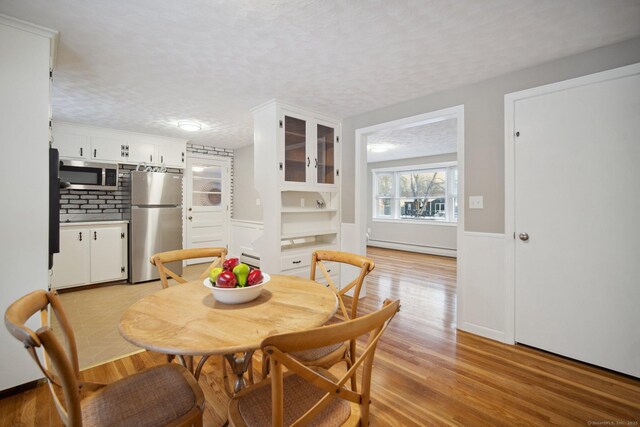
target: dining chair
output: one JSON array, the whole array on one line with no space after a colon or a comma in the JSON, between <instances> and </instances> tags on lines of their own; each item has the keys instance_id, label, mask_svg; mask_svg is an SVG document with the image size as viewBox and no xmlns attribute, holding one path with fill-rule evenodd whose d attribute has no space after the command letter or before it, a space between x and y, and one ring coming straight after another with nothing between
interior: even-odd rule
<instances>
[{"instance_id":1,"label":"dining chair","mask_svg":"<svg viewBox=\"0 0 640 427\"><path fill-rule=\"evenodd\" d=\"M172 262L200 258L215 258L213 261L200 276L199 279L203 280L208 276L211 269L217 267L221 267L227 256L227 248L215 247L213 248L205 248L183 249L157 253L150 258L150 262L157 267L160 277L163 289L168 287L168 281L169 277L175 279L179 284L188 282L181 276L174 272L165 265Z\"/></svg>"},{"instance_id":2,"label":"dining chair","mask_svg":"<svg viewBox=\"0 0 640 427\"><path fill-rule=\"evenodd\" d=\"M342 317L345 321L356 318L361 289L365 278L375 267L375 262L370 258L360 255L346 252L325 250L313 252L310 273L310 279L315 281L319 270L328 286L336 295ZM327 369L337 363L344 361L350 368L352 358L356 351L356 341L337 343L330 346L295 352L291 354L303 363L310 366L319 366ZM325 262L337 263L335 268L339 268L339 264L345 264L358 268L358 275L341 290L335 285ZM350 310L347 310L344 297L350 290L353 290ZM269 370L268 355L262 365L263 378L267 375ZM352 387L356 387L355 377Z\"/></svg>"},{"instance_id":3,"label":"dining chair","mask_svg":"<svg viewBox=\"0 0 640 427\"><path fill-rule=\"evenodd\" d=\"M269 356L270 376L262 381L243 390L231 399L228 411L229 426L259 426L270 425L276 427L295 425L353 425L368 426L369 420L373 361L378 342L401 305L399 301L386 300L380 310L353 320L305 331L270 336L261 342L261 350ZM339 378L323 368L306 366L290 354L296 351L307 350L357 339L364 336L367 343L361 355L354 360L350 368ZM359 391L348 388L347 384L361 368Z\"/></svg>"},{"instance_id":4,"label":"dining chair","mask_svg":"<svg viewBox=\"0 0 640 427\"><path fill-rule=\"evenodd\" d=\"M22 297L9 306L5 313L5 324L11 334L23 344L46 378L58 413L65 426L95 426L118 425L153 426L165 425L180 426L201 426L205 402L203 393L196 380L184 367L174 364L166 364L146 369L109 384L103 384L81 381L75 337L56 291L37 290ZM63 339L59 340L49 325L49 315L56 315ZM40 311L41 327L34 331L24 324ZM44 365L38 351L43 348Z\"/></svg>"}]
</instances>

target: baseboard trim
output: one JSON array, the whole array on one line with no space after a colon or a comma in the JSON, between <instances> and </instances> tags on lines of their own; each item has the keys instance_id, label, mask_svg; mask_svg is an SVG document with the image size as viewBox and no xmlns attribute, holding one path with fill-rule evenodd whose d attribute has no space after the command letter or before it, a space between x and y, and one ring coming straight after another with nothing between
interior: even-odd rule
<instances>
[{"instance_id":1,"label":"baseboard trim","mask_svg":"<svg viewBox=\"0 0 640 427\"><path fill-rule=\"evenodd\" d=\"M441 248L410 244L384 241L370 239L367 242L367 246L398 250L434 255L457 258L457 252L455 249Z\"/></svg>"},{"instance_id":2,"label":"baseboard trim","mask_svg":"<svg viewBox=\"0 0 640 427\"><path fill-rule=\"evenodd\" d=\"M505 333L502 331L496 330L478 325L473 324L466 322L464 322L458 325L458 329L467 332L487 338L495 340L501 342L506 343L505 338Z\"/></svg>"}]
</instances>

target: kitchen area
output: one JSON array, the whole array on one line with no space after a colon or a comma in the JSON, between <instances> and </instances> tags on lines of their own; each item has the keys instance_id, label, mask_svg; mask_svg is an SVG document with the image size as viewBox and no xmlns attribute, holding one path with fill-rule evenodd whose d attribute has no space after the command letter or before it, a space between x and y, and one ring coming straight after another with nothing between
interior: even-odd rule
<instances>
[{"instance_id":1,"label":"kitchen area","mask_svg":"<svg viewBox=\"0 0 640 427\"><path fill-rule=\"evenodd\" d=\"M123 310L134 301L160 289L157 269L148 261L153 253L184 248L183 220L187 208L183 202L187 141L53 121L52 126L50 209L51 246L49 287L57 289L76 328L80 365L84 368L140 350L121 338L116 327ZM171 267L178 272L182 272L182 265L178 263Z\"/></svg>"}]
</instances>

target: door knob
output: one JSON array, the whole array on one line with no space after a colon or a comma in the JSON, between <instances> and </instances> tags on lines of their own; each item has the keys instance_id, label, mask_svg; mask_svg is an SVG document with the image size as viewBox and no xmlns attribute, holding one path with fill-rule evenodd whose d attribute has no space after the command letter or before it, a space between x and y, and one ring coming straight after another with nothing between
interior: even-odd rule
<instances>
[{"instance_id":1,"label":"door knob","mask_svg":"<svg viewBox=\"0 0 640 427\"><path fill-rule=\"evenodd\" d=\"M523 232L519 234L519 236L520 240L524 241L528 241L529 239L529 235L525 232Z\"/></svg>"}]
</instances>

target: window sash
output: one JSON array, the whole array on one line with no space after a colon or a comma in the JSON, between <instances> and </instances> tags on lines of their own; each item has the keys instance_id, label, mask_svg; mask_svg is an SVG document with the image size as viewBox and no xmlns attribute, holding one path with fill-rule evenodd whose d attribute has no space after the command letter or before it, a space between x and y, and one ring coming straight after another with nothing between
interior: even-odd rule
<instances>
[{"instance_id":1,"label":"window sash","mask_svg":"<svg viewBox=\"0 0 640 427\"><path fill-rule=\"evenodd\" d=\"M457 165L426 168L411 168L376 170L372 170L373 191L372 210L373 218L387 219L414 220L429 222L457 222ZM426 178L433 173L442 173L444 182L441 182L441 177L435 177L439 181L432 184L443 188L435 192L423 189L417 196L407 195L407 191L401 191L401 177L413 174L409 179L413 181L414 187L413 192L419 191L420 174L424 174ZM392 185L392 195L385 190L382 195L379 186L381 177L391 177Z\"/></svg>"}]
</instances>

